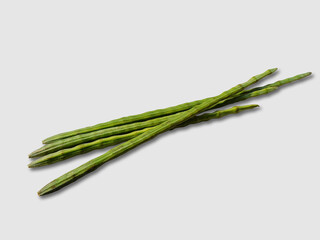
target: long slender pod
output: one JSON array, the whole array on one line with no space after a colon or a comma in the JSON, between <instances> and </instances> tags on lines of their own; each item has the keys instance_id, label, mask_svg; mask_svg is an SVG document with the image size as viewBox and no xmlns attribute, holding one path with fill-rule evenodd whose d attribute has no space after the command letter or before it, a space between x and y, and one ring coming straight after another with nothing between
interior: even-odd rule
<instances>
[{"instance_id":1,"label":"long slender pod","mask_svg":"<svg viewBox=\"0 0 320 240\"><path fill-rule=\"evenodd\" d=\"M219 104L212 108L212 109L216 109L231 104L241 101L245 100L251 97L254 97L254 94L250 94L270 87L279 87L302 79L312 74L311 72L307 72L307 73L300 74L293 77L288 78L260 87L253 88L249 90L246 90L237 94L236 96L231 96L230 98L220 102ZM63 135L59 134L52 137L54 139L47 138L50 140L45 140L42 142L47 143L48 143L56 141L64 138L68 138L69 137L63 134L65 133L61 134ZM94 128L90 128L92 127L85 128L79 132L79 135L81 131L86 132L91 132L95 131L100 130L99 125L102 129L106 128L102 125L98 124L93 127L97 126L97 130L89 130ZM204 99L205 100L201 100L193 102L191 103L193 104L199 104L200 102L206 100ZM66 136L61 138L58 137L59 135L63 136ZM74 131L71 131L70 134L73 134ZM154 118L151 115L150 119ZM161 111L159 110L154 110L157 111ZM182 110L180 111L184 111L186 110ZM185 108L180 108L183 109ZM77 131L79 130L74 130Z\"/></svg>"},{"instance_id":2,"label":"long slender pod","mask_svg":"<svg viewBox=\"0 0 320 240\"><path fill-rule=\"evenodd\" d=\"M75 146L84 143L111 136L116 135L127 133L138 130L155 126L165 121L171 117L174 117L180 113L175 114L171 115L140 122L133 123L114 127L103 129L97 131L81 134L67 138L55 141L51 143L47 144L31 153L29 156L31 158L43 156L57 151Z\"/></svg>"},{"instance_id":3,"label":"long slender pod","mask_svg":"<svg viewBox=\"0 0 320 240\"><path fill-rule=\"evenodd\" d=\"M260 93L261 91L275 87L280 87L287 84L291 83L304 78L312 74L311 72L307 72L307 73L300 74L292 77L277 81L273 83L260 87L253 88L251 89L242 91L242 92L234 97L221 101L221 102L212 108L218 108L223 107L227 105L246 100L247 99L252 97L256 97L261 95Z\"/></svg>"},{"instance_id":4,"label":"long slender pod","mask_svg":"<svg viewBox=\"0 0 320 240\"><path fill-rule=\"evenodd\" d=\"M118 135L132 132L134 131L152 127L160 124L164 122L168 119L179 115L182 112L163 117L153 119L142 122L139 122L110 128L104 129L71 137L55 141L44 146L36 150L29 155L30 158L45 156L52 153L65 149L71 148L76 146L82 144L94 141L100 139L112 136L115 136L110 143L114 143L115 144L120 143L114 139L119 139L114 135ZM257 97L262 95L267 94L275 90L275 87L269 87L239 96L231 101L235 101L239 102L252 97ZM217 105L223 106L229 104L228 102L221 102ZM103 145L105 147L111 145Z\"/></svg>"},{"instance_id":5,"label":"long slender pod","mask_svg":"<svg viewBox=\"0 0 320 240\"><path fill-rule=\"evenodd\" d=\"M41 196L58 190L66 186L93 171L107 162L131 150L145 142L168 130L169 130L193 117L202 112L210 108L211 108L219 102L243 90L249 86L255 83L260 79L262 75L268 74L275 71L274 69L269 69L265 73L252 77L251 79L228 90L215 97L209 99L201 103L182 113L178 117L170 118L165 122L145 132L140 135L121 144L116 146L110 150L106 153L98 157L91 160L86 163L54 180L42 188L38 193Z\"/></svg>"},{"instance_id":6,"label":"long slender pod","mask_svg":"<svg viewBox=\"0 0 320 240\"><path fill-rule=\"evenodd\" d=\"M122 125L146 120L163 116L169 115L187 110L211 98L205 98L207 99L199 100L195 101L186 103L171 107L151 111L140 114L124 117L95 125L79 129L58 134L45 139L43 142L45 144L61 139L73 136L98 130ZM259 76L259 80L275 72L278 68L274 68L269 71L264 73Z\"/></svg>"},{"instance_id":7,"label":"long slender pod","mask_svg":"<svg viewBox=\"0 0 320 240\"><path fill-rule=\"evenodd\" d=\"M296 81L307 77L311 75L313 73L311 72L306 72L306 73L295 75L297 76L292 77L277 81L273 83L260 87L253 88L248 90L244 90L241 94L245 94L249 93L269 87L280 87L282 86Z\"/></svg>"},{"instance_id":8,"label":"long slender pod","mask_svg":"<svg viewBox=\"0 0 320 240\"><path fill-rule=\"evenodd\" d=\"M80 144L109 136L126 133L137 130L154 126L158 125L169 117L173 116L175 115L170 115L164 117L156 118L147 121L124 125L92 132L85 134L81 134L77 136L65 138L66 139L57 140L36 150L29 155L29 157L38 157L58 151L62 149L69 148ZM213 107L214 109L245 100L252 97L256 97L267 93L273 87L279 87L296 81L304 78L312 74L310 71L306 73L300 74L292 77L277 81L271 84L266 85L261 87L257 87L252 89L243 91L239 94L234 97L221 101L220 103ZM267 92L262 92L265 90Z\"/></svg>"},{"instance_id":9,"label":"long slender pod","mask_svg":"<svg viewBox=\"0 0 320 240\"><path fill-rule=\"evenodd\" d=\"M125 134L99 139L95 141L78 145L72 148L65 149L54 153L49 154L34 161L29 164L28 167L32 168L44 166L56 163L70 158L82 154L87 153L94 150L103 148L121 143L133 138L147 131L152 128L146 128L144 129ZM196 116L177 126L176 128L184 127L191 124L196 124L201 122L208 121L214 119L221 118L227 115L239 113L240 112L258 107L260 105L253 104L251 105L237 106L224 110L219 110L212 113L207 113Z\"/></svg>"}]
</instances>

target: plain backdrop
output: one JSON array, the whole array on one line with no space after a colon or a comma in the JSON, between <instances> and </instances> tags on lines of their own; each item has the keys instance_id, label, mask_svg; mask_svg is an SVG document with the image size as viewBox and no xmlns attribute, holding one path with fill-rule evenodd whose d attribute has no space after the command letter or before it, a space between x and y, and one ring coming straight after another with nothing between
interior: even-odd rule
<instances>
[{"instance_id":1,"label":"plain backdrop","mask_svg":"<svg viewBox=\"0 0 320 240\"><path fill-rule=\"evenodd\" d=\"M186 239L320 239L320 212L319 103L320 41L319 26L319 1L313 0L296 1L282 0L256 1L176 1L120 1L33 1L1 0L0 5L0 36L1 172L0 239L11 239ZM264 84L310 71L314 73L313 77L284 88L271 95L244 102L260 104L260 109L165 134L110 163L76 183L56 193L43 198L37 197L37 191L50 181L66 172L107 151L101 150L52 166L34 170L28 169L28 154L40 146L43 139L57 133L91 125L120 117L216 95L272 67L279 67L278 73L260 83Z\"/></svg>"}]
</instances>

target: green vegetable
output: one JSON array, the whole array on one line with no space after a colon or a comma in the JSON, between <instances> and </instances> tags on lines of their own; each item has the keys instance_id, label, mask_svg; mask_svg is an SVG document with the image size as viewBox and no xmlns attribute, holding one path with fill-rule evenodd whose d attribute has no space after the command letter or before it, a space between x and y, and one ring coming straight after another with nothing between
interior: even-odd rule
<instances>
[{"instance_id":1,"label":"green vegetable","mask_svg":"<svg viewBox=\"0 0 320 240\"><path fill-rule=\"evenodd\" d=\"M313 73L311 72L305 72L307 73L300 74L293 77L288 78L274 82L274 83L263 86L262 87L258 87L251 89L243 91L242 94L245 94L250 93L255 91L260 90L267 87L279 87L284 85L287 84L291 83L309 76Z\"/></svg>"},{"instance_id":2,"label":"green vegetable","mask_svg":"<svg viewBox=\"0 0 320 240\"><path fill-rule=\"evenodd\" d=\"M96 131L67 138L55 141L44 146L36 150L29 155L31 158L44 156L48 154L56 152L63 149L71 148L80 144L91 142L99 139L121 134L129 133L138 130L152 127L158 125L172 117L178 116L182 112L163 117L153 119L142 122L140 122L109 128ZM275 90L277 88L270 87L264 88L260 90L245 94L237 97L232 100L241 101L252 97L256 97L270 92ZM112 139L111 143L117 144L119 142L113 139ZM222 104L218 103L223 106L224 102L223 101Z\"/></svg>"},{"instance_id":3,"label":"green vegetable","mask_svg":"<svg viewBox=\"0 0 320 240\"><path fill-rule=\"evenodd\" d=\"M235 96L233 96L228 99L221 102L212 109L214 109L218 108L234 103L245 100L251 97L255 97L255 94L250 94L270 87L279 87L286 84L302 79L310 75L311 75L311 71L306 73L300 74L293 77L278 81L274 83L266 85L261 87L257 87L252 89L241 92ZM56 140L43 141L47 143L53 142L61 139L57 138ZM91 132L91 127L87 127L85 131ZM99 124L94 126L103 126L103 124ZM32 156L34 155L30 154L30 157L35 157L38 155ZM61 134L59 134L54 136L54 137L59 135ZM204 100L200 100L198 101L202 101ZM65 139L67 138L69 137L65 137ZM196 102L191 102L194 103ZM173 108L175 107L170 107ZM115 121L117 120L112 120ZM74 130L77 131L79 130ZM75 131L70 131L73 132Z\"/></svg>"},{"instance_id":4,"label":"green vegetable","mask_svg":"<svg viewBox=\"0 0 320 240\"><path fill-rule=\"evenodd\" d=\"M282 86L293 82L304 78L312 74L311 72L307 72L307 73L300 74L293 77L288 78L274 82L275 83L270 84L260 87L258 87L247 90L242 91L240 94L233 96L226 100L222 101L213 108L218 108L241 101L243 101L249 98L254 97L261 95L260 92L261 91L268 88L273 87L280 87Z\"/></svg>"},{"instance_id":5,"label":"green vegetable","mask_svg":"<svg viewBox=\"0 0 320 240\"><path fill-rule=\"evenodd\" d=\"M139 122L108 128L96 131L78 135L63 139L55 141L44 146L36 150L29 155L31 158L43 156L47 154L55 152L59 150L68 148L84 143L111 136L127 133L138 130L155 126L171 118L181 113L175 113L177 114L162 117L149 120L143 122Z\"/></svg>"},{"instance_id":6,"label":"green vegetable","mask_svg":"<svg viewBox=\"0 0 320 240\"><path fill-rule=\"evenodd\" d=\"M54 153L49 154L32 162L28 166L31 168L44 166L52 164L68 159L77 155L83 154L92 151L92 150L104 148L113 145L124 142L137 136L144 132L149 130L152 128L146 128L141 130L140 130L121 135L118 135L106 138L99 139L95 141L78 145L72 148L65 149ZM220 118L230 114L234 114L242 111L247 110L258 107L260 105L246 105L244 106L236 106L225 110L221 110L196 116L177 126L176 128L183 127L187 126L187 125L199 123L204 121L208 121L212 119Z\"/></svg>"},{"instance_id":7,"label":"green vegetable","mask_svg":"<svg viewBox=\"0 0 320 240\"><path fill-rule=\"evenodd\" d=\"M215 97L208 99L175 117L170 118L166 121L147 131L134 138L114 147L106 153L98 157L93 159L86 163L54 180L42 188L38 193L41 196L58 190L66 186L98 168L99 167L110 160L115 158L131 150L145 142L153 138L162 133L175 127L200 113L205 111L211 108L221 101L228 98L233 95L238 93L242 91L249 86L255 83L265 75L268 75L275 71L275 69L270 69L264 73L253 77L245 83L238 85L226 91Z\"/></svg>"},{"instance_id":8,"label":"green vegetable","mask_svg":"<svg viewBox=\"0 0 320 240\"><path fill-rule=\"evenodd\" d=\"M113 120L103 123L98 124L93 126L83 128L67 132L58 134L43 140L43 143L46 144L65 138L73 136L80 134L91 132L107 128L128 124L136 122L148 120L154 118L170 115L175 113L184 111L189 109L211 98L206 98L206 99L194 101L163 109L160 109L143 113L141 114L129 116ZM262 74L258 77L261 79L275 72L278 68L274 68L269 71Z\"/></svg>"}]
</instances>

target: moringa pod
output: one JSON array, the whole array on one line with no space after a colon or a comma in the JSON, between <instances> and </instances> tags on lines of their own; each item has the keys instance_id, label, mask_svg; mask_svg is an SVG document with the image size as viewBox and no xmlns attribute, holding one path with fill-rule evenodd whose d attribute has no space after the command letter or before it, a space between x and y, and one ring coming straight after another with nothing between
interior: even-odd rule
<instances>
[{"instance_id":1,"label":"moringa pod","mask_svg":"<svg viewBox=\"0 0 320 240\"><path fill-rule=\"evenodd\" d=\"M223 100L244 90L244 89L257 82L264 76L268 75L275 71L275 69L270 69L265 72L261 74L255 76L251 78L247 81L241 84L239 84L215 97L208 99L186 111L182 113L177 116L170 118L166 121L147 131L134 138L127 141L121 144L116 146L104 154L98 157L91 160L75 169L70 171L54 180L49 183L41 189L38 193L40 196L54 192L68 185L100 167L105 163L117 157L122 155L149 140L157 136L162 133L167 131L173 128L199 114L213 107Z\"/></svg>"},{"instance_id":2,"label":"moringa pod","mask_svg":"<svg viewBox=\"0 0 320 240\"><path fill-rule=\"evenodd\" d=\"M92 142L86 143L81 144L74 147L61 150L47 155L35 160L28 165L31 168L39 167L48 165L56 163L70 158L82 154L87 153L96 149L100 149L121 143L133 138L147 131L152 128L143 129L124 134L99 139ZM219 110L212 113L207 113L196 116L177 126L176 128L184 127L191 124L195 124L210 120L215 119L221 118L227 115L234 114L247 110L259 107L259 105L253 104L252 105L236 106L230 108L225 110Z\"/></svg>"}]
</instances>

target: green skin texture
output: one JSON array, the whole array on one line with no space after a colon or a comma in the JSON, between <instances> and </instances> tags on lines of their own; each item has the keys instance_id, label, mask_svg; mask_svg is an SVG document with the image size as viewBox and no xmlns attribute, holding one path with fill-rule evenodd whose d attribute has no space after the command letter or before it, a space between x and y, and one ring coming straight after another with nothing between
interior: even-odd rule
<instances>
[{"instance_id":1,"label":"green skin texture","mask_svg":"<svg viewBox=\"0 0 320 240\"><path fill-rule=\"evenodd\" d=\"M146 128L141 130L140 130L121 135L118 135L106 138L99 139L95 141L78 145L72 148L65 149L51 154L49 154L32 162L28 166L31 168L44 166L52 164L68 159L77 155L83 154L94 150L104 148L113 145L121 143L131 139L151 129L152 128ZM196 124L202 122L211 120L221 118L227 115L233 114L258 107L259 105L254 104L254 105L237 106L224 110L216 111L212 113L208 113L196 116L177 126L176 128L184 127L191 124Z\"/></svg>"},{"instance_id":2,"label":"green skin texture","mask_svg":"<svg viewBox=\"0 0 320 240\"><path fill-rule=\"evenodd\" d=\"M129 116L113 120L103 123L98 124L93 126L83 128L67 132L58 134L43 140L43 143L46 144L65 138L66 138L80 134L91 132L107 128L133 123L135 122L148 120L154 118L165 116L184 111L189 109L211 98L206 98L206 99L185 103L175 106L151 111L136 115ZM264 77L273 73L272 71L266 75L262 76Z\"/></svg>"},{"instance_id":3,"label":"green skin texture","mask_svg":"<svg viewBox=\"0 0 320 240\"><path fill-rule=\"evenodd\" d=\"M118 144L128 140L144 132L150 128L150 127L142 129L133 131L125 134L117 135L105 138L101 138L87 143L83 143L73 147L60 150L46 155L32 162L28 165L30 168L43 166L51 164L68 159L75 156L89 152L94 150L103 148ZM202 116L197 116L189 120L183 124L193 124L200 119L204 119L199 121L200 122L205 121L216 118L215 115L221 113L222 117L225 111L230 115L229 109L225 110L207 114L200 115ZM253 97L257 97L275 91L278 87L269 87L256 91L252 92L242 96L241 100L247 99ZM168 118L156 118L159 120L156 125L157 125L165 121L162 120ZM241 111L246 109L246 105L239 108ZM207 116L209 119L205 120Z\"/></svg>"},{"instance_id":4,"label":"green skin texture","mask_svg":"<svg viewBox=\"0 0 320 240\"><path fill-rule=\"evenodd\" d=\"M138 130L155 126L166 120L170 117L175 116L180 113L175 113L175 114L158 118L156 118L142 122L133 123L105 129L100 130L66 138L54 141L36 150L29 155L30 158L40 157L52 153L56 152L60 150L70 148L87 142L91 142L101 138L104 138L116 135L123 134ZM286 84L299 80L308 76L312 73L308 72L308 73L300 74L293 77L278 81L274 83L244 91L234 97L222 101L213 108L218 108L237 102L245 100L251 97L256 97L260 95L269 93L262 90L269 89L272 87L279 87Z\"/></svg>"},{"instance_id":5,"label":"green skin texture","mask_svg":"<svg viewBox=\"0 0 320 240\"><path fill-rule=\"evenodd\" d=\"M44 146L30 154L30 157L39 157L65 149L79 145L85 143L94 141L99 139L121 134L129 133L134 131L143 129L153 127L162 123L173 117L179 116L182 112L163 117L153 119L142 122L134 123L100 130L98 131L82 134L64 139L58 140ZM244 100L252 97L256 97L265 94L266 94L277 89L273 87L269 87L261 90L249 93L238 98L238 101Z\"/></svg>"},{"instance_id":6,"label":"green skin texture","mask_svg":"<svg viewBox=\"0 0 320 240\"><path fill-rule=\"evenodd\" d=\"M103 165L105 163L131 150L145 142L152 139L158 135L171 129L199 114L213 107L223 100L242 91L246 88L255 83L264 77L272 73L278 69L270 69L262 74L252 77L251 79L228 90L215 97L208 99L201 103L182 113L178 116L170 118L166 121L147 131L134 138L114 147L106 153L98 157L93 159L73 170L72 170L56 179L51 182L45 186L38 192L39 196L40 196L54 192L70 184Z\"/></svg>"},{"instance_id":7,"label":"green skin texture","mask_svg":"<svg viewBox=\"0 0 320 240\"><path fill-rule=\"evenodd\" d=\"M221 102L213 108L219 108L227 105L232 104L236 102L242 101L247 99L250 98L250 94L255 92L260 91L264 89L272 87L276 87L277 88L290 83L300 80L309 76L313 73L310 72L306 72L308 73L299 74L295 76L281 80L275 82L261 87L258 87L247 90L242 91L242 92L234 97L227 99Z\"/></svg>"}]
</instances>

